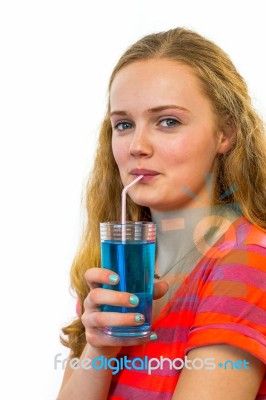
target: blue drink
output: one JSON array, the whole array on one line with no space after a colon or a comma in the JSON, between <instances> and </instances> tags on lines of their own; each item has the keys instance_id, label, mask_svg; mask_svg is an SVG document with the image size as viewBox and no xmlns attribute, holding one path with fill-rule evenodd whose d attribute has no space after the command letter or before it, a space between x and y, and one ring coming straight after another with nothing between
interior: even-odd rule
<instances>
[{"instance_id":1,"label":"blue drink","mask_svg":"<svg viewBox=\"0 0 266 400\"><path fill-rule=\"evenodd\" d=\"M125 241L118 240L117 234L106 235L106 231L104 236L105 240L101 239L101 253L102 267L109 269L115 272L120 276L120 282L116 285L112 285L106 284L102 285L103 288L131 293L136 295L139 299L139 304L135 307L127 307L104 305L101 307L102 311L128 313L142 313L145 317L144 325L136 326L106 327L104 331L111 336L138 337L146 336L150 333L151 327L153 287L155 252L155 226L151 223L139 223L127 223L127 227L130 224L130 229L127 233ZM147 224L152 225L154 229L151 238L151 230L147 230ZM141 232L143 224L146 226L146 232ZM148 241L144 239L147 235L147 231L150 236ZM116 224L121 230L121 225ZM138 231L136 235L136 228ZM111 236L114 238L112 241Z\"/></svg>"}]
</instances>

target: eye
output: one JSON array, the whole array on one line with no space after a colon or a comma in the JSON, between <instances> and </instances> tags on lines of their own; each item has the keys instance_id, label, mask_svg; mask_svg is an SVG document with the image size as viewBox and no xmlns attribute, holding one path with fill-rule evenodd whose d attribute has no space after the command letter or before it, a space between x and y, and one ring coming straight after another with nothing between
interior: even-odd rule
<instances>
[{"instance_id":1,"label":"eye","mask_svg":"<svg viewBox=\"0 0 266 400\"><path fill-rule=\"evenodd\" d=\"M166 118L164 119L163 119L159 121L159 125L163 127L173 127L181 124L180 123L178 120L177 120L173 118Z\"/></svg>"},{"instance_id":2,"label":"eye","mask_svg":"<svg viewBox=\"0 0 266 400\"><path fill-rule=\"evenodd\" d=\"M127 121L121 121L119 122L114 125L114 129L119 130L117 131L122 131L127 130L132 128L133 124Z\"/></svg>"}]
</instances>

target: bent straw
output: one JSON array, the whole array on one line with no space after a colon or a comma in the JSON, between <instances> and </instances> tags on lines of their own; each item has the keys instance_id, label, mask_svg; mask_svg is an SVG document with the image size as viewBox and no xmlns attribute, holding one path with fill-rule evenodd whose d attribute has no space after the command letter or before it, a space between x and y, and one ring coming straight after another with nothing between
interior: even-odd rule
<instances>
[{"instance_id":1,"label":"bent straw","mask_svg":"<svg viewBox=\"0 0 266 400\"><path fill-rule=\"evenodd\" d=\"M122 214L121 218L122 228L122 242L125 242L126 238L126 226L125 228L126 220L126 195L129 188L142 179L144 175L139 175L138 177L129 184L127 186L126 185L122 191Z\"/></svg>"}]
</instances>

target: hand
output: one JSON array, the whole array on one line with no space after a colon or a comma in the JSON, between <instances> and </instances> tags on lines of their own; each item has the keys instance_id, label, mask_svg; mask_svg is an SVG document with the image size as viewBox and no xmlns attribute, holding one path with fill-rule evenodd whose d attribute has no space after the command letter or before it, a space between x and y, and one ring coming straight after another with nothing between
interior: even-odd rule
<instances>
[{"instance_id":1,"label":"hand","mask_svg":"<svg viewBox=\"0 0 266 400\"><path fill-rule=\"evenodd\" d=\"M113 271L101 268L91 268L86 271L85 276L86 281L89 287L90 291L84 302L84 312L81 318L83 324L85 328L86 340L91 346L98 350L99 354L112 357L116 356L122 346L129 346L143 344L150 341L150 337L140 338L123 338L110 336L104 333L101 329L107 326L138 326L143 324L144 320L140 322L136 322L135 318L138 313L134 313L134 306L130 302L131 293L124 292L120 292L113 290L100 288L100 284L116 285L119 281L113 283L109 280L110 275L115 275ZM99 306L104 304L120 306L132 307L132 313L103 312L99 310ZM168 289L168 284L165 282L156 281L154 287L154 299L158 299L164 295Z\"/></svg>"}]
</instances>

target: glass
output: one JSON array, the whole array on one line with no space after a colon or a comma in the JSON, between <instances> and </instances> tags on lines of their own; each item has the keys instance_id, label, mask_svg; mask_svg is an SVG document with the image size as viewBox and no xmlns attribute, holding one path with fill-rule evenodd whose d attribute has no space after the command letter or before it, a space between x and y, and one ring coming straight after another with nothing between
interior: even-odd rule
<instances>
[{"instance_id":1,"label":"glass","mask_svg":"<svg viewBox=\"0 0 266 400\"><path fill-rule=\"evenodd\" d=\"M103 288L131 293L136 295L139 300L139 304L135 307L125 307L105 305L102 306L102 311L128 313L139 313L145 315L145 320L144 324L137 326L108 327L104 328L105 333L113 336L134 337L139 337L148 336L151 330L152 305L156 238L156 225L151 222L140 222L126 222L126 224L122 224L118 222L105 222L100 224L101 246L101 266L116 272L120 277L120 282L116 285L103 284Z\"/></svg>"}]
</instances>

